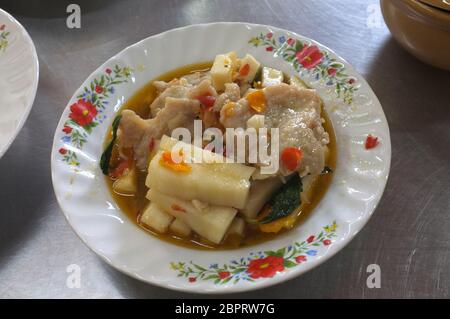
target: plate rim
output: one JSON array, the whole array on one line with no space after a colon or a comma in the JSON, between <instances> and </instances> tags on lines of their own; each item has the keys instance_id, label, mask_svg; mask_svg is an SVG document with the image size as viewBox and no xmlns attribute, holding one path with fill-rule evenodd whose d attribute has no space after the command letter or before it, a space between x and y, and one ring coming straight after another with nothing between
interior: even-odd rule
<instances>
[{"instance_id":1,"label":"plate rim","mask_svg":"<svg viewBox=\"0 0 450 319\"><path fill-rule=\"evenodd\" d=\"M35 72L36 80L33 84L32 97L27 105L15 130L8 141L0 151L0 159L4 156L11 146L15 140L22 129L25 123L28 118L35 101L37 93L39 82L40 71L39 60L34 42L28 32L22 24L13 16L1 8L0 9L0 15L4 14L4 15L18 26L21 30L24 36L29 42L31 44L32 56L32 60L36 67L36 74Z\"/></svg>"},{"instance_id":2,"label":"plate rim","mask_svg":"<svg viewBox=\"0 0 450 319\"><path fill-rule=\"evenodd\" d=\"M171 290L188 293L203 294L224 294L245 292L278 285L308 272L332 258L353 240L367 224L376 210L383 196L390 174L392 155L392 149L389 125L381 103L378 98L373 89L366 80L347 60L325 45L307 36L304 36L296 32L270 25L238 21L234 22L218 22L191 24L171 29L149 36L134 43L124 48L112 56L102 63L85 78L82 83L75 91L62 111L60 119L56 127L52 145L51 158L51 167L52 183L57 201L63 215L73 231L87 247L110 266L122 273L147 284ZM69 216L63 207L62 200L56 192L56 185L55 166L58 138L57 139L58 130L65 121L63 116L71 101L90 79L111 61L118 58L127 51L142 44L144 42L150 39L163 37L170 33L193 27L210 27L216 25L238 25L254 27L261 27L291 34L299 38L307 39L313 43L318 44L325 49L340 59L352 72L358 76L358 80L363 82L370 90L377 104L380 106L381 114L386 125L388 140L383 140L384 144L389 147L385 150L388 154L386 162L386 177L380 190L380 196L370 213L364 218L358 229L354 230L350 233L342 240L333 243L334 249L329 251L320 258L311 260L302 268L298 268L285 273L281 276L277 276L260 282L243 286L216 286L212 289L207 289L194 286L191 288L187 286L177 286L169 285L159 281L154 281L150 278L143 278L139 276L134 272L130 270L124 269L110 261L107 257L89 245L72 225ZM135 92L140 89L138 87Z\"/></svg>"}]
</instances>

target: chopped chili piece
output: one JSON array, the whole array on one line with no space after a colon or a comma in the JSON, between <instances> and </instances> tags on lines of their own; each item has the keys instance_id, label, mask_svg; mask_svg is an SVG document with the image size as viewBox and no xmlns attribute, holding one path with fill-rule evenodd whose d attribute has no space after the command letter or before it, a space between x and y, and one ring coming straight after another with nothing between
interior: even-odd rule
<instances>
[{"instance_id":1,"label":"chopped chili piece","mask_svg":"<svg viewBox=\"0 0 450 319\"><path fill-rule=\"evenodd\" d=\"M121 158L118 163L114 168L110 170L109 175L111 178L116 179L120 177L124 174L127 169L131 168L133 161L134 160L130 159Z\"/></svg>"},{"instance_id":2,"label":"chopped chili piece","mask_svg":"<svg viewBox=\"0 0 450 319\"><path fill-rule=\"evenodd\" d=\"M293 171L297 169L300 162L303 154L301 150L297 148L292 147L288 147L283 150L283 151L281 155L281 159L284 165L288 170Z\"/></svg>"},{"instance_id":3,"label":"chopped chili piece","mask_svg":"<svg viewBox=\"0 0 450 319\"><path fill-rule=\"evenodd\" d=\"M266 101L265 96L262 90L258 90L248 94L246 98L248 102L250 107L257 112L260 113L264 112L266 108Z\"/></svg>"},{"instance_id":4,"label":"chopped chili piece","mask_svg":"<svg viewBox=\"0 0 450 319\"><path fill-rule=\"evenodd\" d=\"M375 137L370 134L369 134L366 139L365 143L365 147L367 150L370 149L374 148L379 144L378 137Z\"/></svg>"},{"instance_id":5,"label":"chopped chili piece","mask_svg":"<svg viewBox=\"0 0 450 319\"><path fill-rule=\"evenodd\" d=\"M185 214L186 210L185 209L177 204L176 205L175 203L171 205L171 208L176 211L184 212Z\"/></svg>"},{"instance_id":6,"label":"chopped chili piece","mask_svg":"<svg viewBox=\"0 0 450 319\"><path fill-rule=\"evenodd\" d=\"M289 229L293 227L297 218L297 214L290 214L290 215L266 224L260 224L259 227L260 231L267 233L277 233L282 229L284 228Z\"/></svg>"},{"instance_id":7,"label":"chopped chili piece","mask_svg":"<svg viewBox=\"0 0 450 319\"><path fill-rule=\"evenodd\" d=\"M151 138L149 142L148 149L149 147L149 152L152 152L155 146L155 139L153 138Z\"/></svg>"},{"instance_id":8,"label":"chopped chili piece","mask_svg":"<svg viewBox=\"0 0 450 319\"><path fill-rule=\"evenodd\" d=\"M166 151L162 153L159 163L163 166L167 168L176 172L186 173L190 172L192 168L187 164L183 162L177 163L173 161L171 152L170 151Z\"/></svg>"},{"instance_id":9,"label":"chopped chili piece","mask_svg":"<svg viewBox=\"0 0 450 319\"><path fill-rule=\"evenodd\" d=\"M248 75L250 70L250 66L248 63L244 65L240 68L239 73L239 75L242 77L244 77Z\"/></svg>"},{"instance_id":10,"label":"chopped chili piece","mask_svg":"<svg viewBox=\"0 0 450 319\"><path fill-rule=\"evenodd\" d=\"M215 100L217 99L213 96L209 95L201 95L203 96L198 96L197 98L201 104L207 108L208 109L214 106Z\"/></svg>"}]
</instances>

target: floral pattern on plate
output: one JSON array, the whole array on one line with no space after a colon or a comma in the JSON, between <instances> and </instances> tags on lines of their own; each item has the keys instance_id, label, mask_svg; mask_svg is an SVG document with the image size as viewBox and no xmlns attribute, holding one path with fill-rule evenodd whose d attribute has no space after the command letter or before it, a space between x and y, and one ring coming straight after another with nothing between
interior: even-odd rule
<instances>
[{"instance_id":1,"label":"floral pattern on plate","mask_svg":"<svg viewBox=\"0 0 450 319\"><path fill-rule=\"evenodd\" d=\"M8 46L8 37L10 34L10 32L6 30L6 26L7 25L3 24L1 25L0 26L0 52L4 52Z\"/></svg>"},{"instance_id":2,"label":"floral pattern on plate","mask_svg":"<svg viewBox=\"0 0 450 319\"><path fill-rule=\"evenodd\" d=\"M84 87L81 92L77 95L77 101L70 105L70 110L69 119L67 119L62 130L66 134L60 139L64 142L64 146L58 150L64 161L73 166L79 166L79 162L76 153L76 149L81 150L87 141L88 136L96 126L102 123L107 118L103 113L109 102L108 99L115 91L115 86L127 82L132 74L132 69L128 67L122 67L115 65L114 69L106 68L103 74L94 79L89 85Z\"/></svg>"},{"instance_id":3,"label":"floral pattern on plate","mask_svg":"<svg viewBox=\"0 0 450 319\"><path fill-rule=\"evenodd\" d=\"M335 232L337 227L336 220L330 225L325 226L321 232L317 235L311 235L307 239L282 248L274 251L260 251L256 253L251 252L247 258L241 258L219 266L216 262L207 267L191 262L187 263L183 262L171 262L170 267L177 272L178 277L182 277L187 278L188 282L194 283L198 280L207 281L212 281L216 284L225 284L229 282L235 284L242 280L253 282L259 279L274 277L278 272L282 272L286 269L295 267L303 263L307 262L309 258L316 256L320 247L332 245L332 238L336 236Z\"/></svg>"},{"instance_id":4,"label":"floral pattern on plate","mask_svg":"<svg viewBox=\"0 0 450 319\"><path fill-rule=\"evenodd\" d=\"M354 93L359 87L356 81L356 78L348 75L345 70L345 65L332 57L328 51L319 49L317 45L291 37L287 38L283 35L276 38L274 33L270 32L265 34L261 33L257 36L250 39L248 42L256 47L265 47L266 51L281 57L287 62L291 64L301 77L307 78L311 81L320 81L329 87L333 87L337 97L341 99L348 104L352 104Z\"/></svg>"}]
</instances>

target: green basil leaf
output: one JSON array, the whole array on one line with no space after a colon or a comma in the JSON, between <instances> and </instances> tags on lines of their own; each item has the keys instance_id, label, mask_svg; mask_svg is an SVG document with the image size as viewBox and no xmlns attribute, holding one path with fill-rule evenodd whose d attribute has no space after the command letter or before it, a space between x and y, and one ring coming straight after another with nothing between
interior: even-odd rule
<instances>
[{"instance_id":1,"label":"green basil leaf","mask_svg":"<svg viewBox=\"0 0 450 319\"><path fill-rule=\"evenodd\" d=\"M294 212L300 206L301 202L300 194L302 190L302 184L300 176L296 172L293 177L289 179L287 183L283 185L279 191L272 197L268 204L269 204L271 210L267 217L260 221L261 224L265 224L287 216Z\"/></svg>"},{"instance_id":2,"label":"green basil leaf","mask_svg":"<svg viewBox=\"0 0 450 319\"><path fill-rule=\"evenodd\" d=\"M112 138L108 145L101 156L100 163L100 167L103 173L103 174L108 175L109 171L110 160L111 158L112 152L117 136L117 132L120 122L122 116L118 115L114 120L112 126Z\"/></svg>"}]
</instances>

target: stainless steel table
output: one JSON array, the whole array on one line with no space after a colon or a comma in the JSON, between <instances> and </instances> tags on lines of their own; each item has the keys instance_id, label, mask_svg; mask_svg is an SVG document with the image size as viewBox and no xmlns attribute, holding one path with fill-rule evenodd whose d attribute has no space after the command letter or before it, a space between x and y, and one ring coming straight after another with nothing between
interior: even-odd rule
<instances>
[{"instance_id":1,"label":"stainless steel table","mask_svg":"<svg viewBox=\"0 0 450 319\"><path fill-rule=\"evenodd\" d=\"M0 6L16 16L27 29L35 42L40 60L40 83L33 109L23 129L0 163L0 297L79 298L183 298L196 296L171 291L138 282L114 270L99 259L78 239L65 220L55 200L50 178L50 150L55 127L68 100L85 78L106 59L134 42L165 30L189 24L219 21L245 21L272 25L292 30L315 39L332 48L350 62L368 81L380 99L390 125L393 154L391 172L385 193L373 217L363 230L346 248L325 264L294 280L263 290L236 295L232 297L277 298L309 298L450 297L450 73L427 66L410 56L393 40L378 13L378 0L356 1L307 0L259 1L232 0L176 1L151 0L147 1L80 1L82 12L82 26L80 30L66 28L64 1L0 1ZM381 288L369 289L366 284L368 264L378 264L381 268ZM81 288L67 288L67 267L70 263L81 266Z\"/></svg>"}]
</instances>

